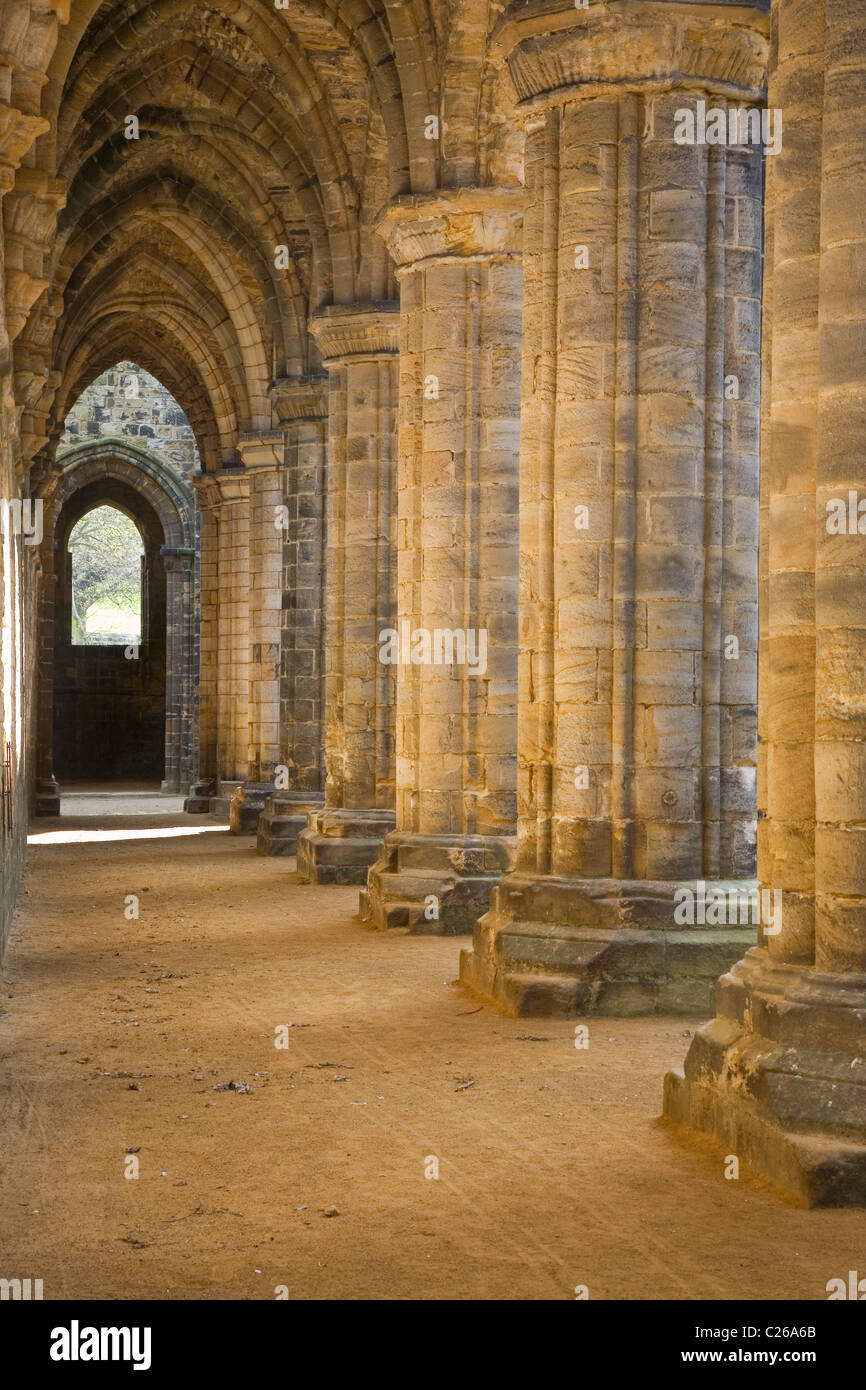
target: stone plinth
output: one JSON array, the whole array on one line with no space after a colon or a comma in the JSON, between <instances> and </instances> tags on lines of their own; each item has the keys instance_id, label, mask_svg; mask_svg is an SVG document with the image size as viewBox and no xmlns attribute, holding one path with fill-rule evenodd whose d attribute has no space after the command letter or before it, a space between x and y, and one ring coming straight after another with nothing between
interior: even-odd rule
<instances>
[{"instance_id":1,"label":"stone plinth","mask_svg":"<svg viewBox=\"0 0 866 1390\"><path fill-rule=\"evenodd\" d=\"M183 811L190 814L206 814L210 812L212 800L216 795L216 784L214 779L207 779L194 784L191 788L189 795L184 799Z\"/></svg>"},{"instance_id":2,"label":"stone plinth","mask_svg":"<svg viewBox=\"0 0 866 1390\"><path fill-rule=\"evenodd\" d=\"M834 975L773 960L764 949L755 948L718 981L716 1017L697 1032L687 1055L684 1073L669 1073L665 1080L664 1111L667 1120L715 1135L731 1153L754 1165L808 1206L866 1205L866 981L866 974Z\"/></svg>"},{"instance_id":3,"label":"stone plinth","mask_svg":"<svg viewBox=\"0 0 866 1390\"><path fill-rule=\"evenodd\" d=\"M308 814L306 827L297 842L298 871L316 884L365 884L370 866L377 860L385 835L394 828L395 816L394 810L344 810L325 808Z\"/></svg>"},{"instance_id":4,"label":"stone plinth","mask_svg":"<svg viewBox=\"0 0 866 1390\"><path fill-rule=\"evenodd\" d=\"M471 933L480 913L487 908L493 888L513 864L514 840L503 837L417 834L395 831L385 837L379 859L369 870L366 889L360 896L360 914L363 922L373 929L405 929L418 934L458 935Z\"/></svg>"},{"instance_id":5,"label":"stone plinth","mask_svg":"<svg viewBox=\"0 0 866 1390\"><path fill-rule=\"evenodd\" d=\"M288 856L296 854L299 835L306 825L309 814L322 805L322 793L282 791L275 792L271 788L271 794L267 799L257 821L257 853L270 856Z\"/></svg>"},{"instance_id":6,"label":"stone plinth","mask_svg":"<svg viewBox=\"0 0 866 1390\"><path fill-rule=\"evenodd\" d=\"M229 810L229 822L230 834L255 835L259 818L274 790L273 782L245 782L236 789L231 798Z\"/></svg>"},{"instance_id":7,"label":"stone plinth","mask_svg":"<svg viewBox=\"0 0 866 1390\"><path fill-rule=\"evenodd\" d=\"M60 793L58 783L52 779L37 782L36 794L33 811L34 817L60 816Z\"/></svg>"},{"instance_id":8,"label":"stone plinth","mask_svg":"<svg viewBox=\"0 0 866 1390\"><path fill-rule=\"evenodd\" d=\"M705 1017L711 1009L718 975L754 938L754 929L737 926L676 926L673 916L676 893L687 886L698 896L699 884L590 878L529 876L514 872L495 887L489 912L476 924L472 951L461 952L461 979L512 1015L554 1016L668 1014ZM703 887L725 893L741 884L715 883Z\"/></svg>"}]
</instances>

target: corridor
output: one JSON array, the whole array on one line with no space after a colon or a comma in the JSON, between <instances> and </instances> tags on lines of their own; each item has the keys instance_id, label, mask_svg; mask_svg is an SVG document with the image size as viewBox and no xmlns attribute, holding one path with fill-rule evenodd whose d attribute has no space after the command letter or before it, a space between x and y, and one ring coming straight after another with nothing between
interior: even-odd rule
<instances>
[{"instance_id":1,"label":"corridor","mask_svg":"<svg viewBox=\"0 0 866 1390\"><path fill-rule=\"evenodd\" d=\"M206 816L165 813L166 797L113 793L64 799L64 817L34 822L25 882L6 956L2 999L0 1241L6 1271L43 1277L46 1298L315 1299L573 1299L579 1285L594 1299L826 1299L826 1282L855 1268L866 1237L866 1211L795 1209L744 1166L738 1181L726 1181L719 1146L700 1138L685 1144L659 1122L660 1077L681 1060L693 1022L661 1018L589 1020L589 1048L574 1048L574 1023L500 1017L455 983L460 939L366 931L356 918L358 890L299 883L291 858L268 858ZM124 1176L133 1153L139 1160L139 1178Z\"/></svg>"}]
</instances>

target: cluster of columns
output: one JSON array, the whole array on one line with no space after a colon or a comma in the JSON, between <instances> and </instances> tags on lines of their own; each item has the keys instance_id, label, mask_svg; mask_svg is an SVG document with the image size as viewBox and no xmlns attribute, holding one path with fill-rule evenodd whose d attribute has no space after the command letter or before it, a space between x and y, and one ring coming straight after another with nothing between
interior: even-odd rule
<instances>
[{"instance_id":1,"label":"cluster of columns","mask_svg":"<svg viewBox=\"0 0 866 1390\"><path fill-rule=\"evenodd\" d=\"M762 164L760 147L677 142L680 110L763 102L768 28L762 5L705 14L606 4L557 10L534 0L506 10L495 39L509 69L526 135L526 189L463 187L395 198L379 223L400 283L400 305L345 304L318 311L310 325L328 381L316 414L328 513L316 518L327 596L317 615L324 692L293 690L291 710L271 700L277 647L273 612L239 614L242 586L259 608L277 573L269 509L279 490L279 441L240 441L244 468L223 473L233 497L250 490L233 532L248 567L233 560L218 601L238 692L249 687L250 739L245 747L247 703L228 712L220 777L244 782L231 807L234 829L258 828L263 850L297 853L300 871L315 882L365 882L360 914L372 926L476 935L460 966L465 981L515 1012L688 1011L707 1006L716 977L752 939L748 923L676 922L676 892L754 878L759 354ZM275 760L281 731L318 692L324 763L319 780L298 781L296 768ZM303 602L292 576L283 573L282 603ZM284 679L297 664L283 624ZM303 834L298 789L314 795ZM273 818L292 821L275 837Z\"/></svg>"},{"instance_id":2,"label":"cluster of columns","mask_svg":"<svg viewBox=\"0 0 866 1390\"><path fill-rule=\"evenodd\" d=\"M240 437L237 465L197 479L201 517L200 779L186 805L190 811L228 812L234 833L253 833L263 854L294 854L307 814L323 803L322 741L324 689L325 499L327 424L327 388L322 376L277 379L270 388L276 427L270 433Z\"/></svg>"},{"instance_id":3,"label":"cluster of columns","mask_svg":"<svg viewBox=\"0 0 866 1390\"><path fill-rule=\"evenodd\" d=\"M765 155L768 118L738 123L731 113L764 110L769 28L766 7L522 3L505 10L496 35L526 131L526 189L454 188L395 199L379 225L400 279L400 305L338 305L312 320L325 372L308 413L281 415L282 443L249 442L242 472L218 477L220 515L249 489L246 572L228 553L214 631L250 698L248 726L213 692L217 779L242 778L241 804L271 791L259 847L298 854L301 870L315 882L364 882L360 914L371 927L475 934L460 963L463 981L510 1012L571 1015L706 1011L719 974L718 1017L695 1036L683 1075L667 1078L666 1115L714 1133L808 1201L866 1200L866 1110L860 1068L866 1052L866 854L862 853L863 637L858 489L862 439L863 75L849 55L866 52L866 23L853 0L774 0L775 61L769 105L788 141ZM234 636L252 573L277 575L279 546L264 542L268 511L281 486L295 509L283 553L281 622L263 610L246 645ZM763 165L769 181L762 493L759 505ZM763 729L757 768L758 512L761 531ZM854 527L827 529L825 513L853 496ZM316 728L324 762L296 755ZM759 879L755 877L756 778L761 812ZM728 136L706 139L708 108ZM288 767L286 790L270 785Z\"/></svg>"}]
</instances>

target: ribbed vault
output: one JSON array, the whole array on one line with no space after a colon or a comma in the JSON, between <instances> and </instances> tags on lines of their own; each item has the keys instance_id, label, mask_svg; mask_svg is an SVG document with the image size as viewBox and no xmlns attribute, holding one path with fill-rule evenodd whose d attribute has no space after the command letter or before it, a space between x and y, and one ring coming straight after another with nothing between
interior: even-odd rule
<instances>
[{"instance_id":1,"label":"ribbed vault","mask_svg":"<svg viewBox=\"0 0 866 1390\"><path fill-rule=\"evenodd\" d=\"M9 50L46 78L19 86L31 144L3 206L7 232L18 229L35 247L17 276L7 274L7 330L14 341L23 469L42 451L48 467L66 408L85 386L121 354L140 361L171 385L194 427L206 471L236 463L238 439L272 426L271 383L319 372L318 350L308 331L309 317L328 305L392 301L398 294L388 252L376 229L382 210L394 196L519 177L519 136L501 111L503 85L486 41L502 8L485 0L409 0L288 0L284 9L267 0L81 0L72 8L45 0L13 0ZM436 138L430 138L430 115L440 120Z\"/></svg>"}]
</instances>

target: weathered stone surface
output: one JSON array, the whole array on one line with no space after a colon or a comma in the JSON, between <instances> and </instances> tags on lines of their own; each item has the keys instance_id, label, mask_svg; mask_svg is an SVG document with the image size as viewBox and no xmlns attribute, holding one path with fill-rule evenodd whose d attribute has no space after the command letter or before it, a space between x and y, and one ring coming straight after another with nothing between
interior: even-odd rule
<instances>
[{"instance_id":1,"label":"weathered stone surface","mask_svg":"<svg viewBox=\"0 0 866 1390\"><path fill-rule=\"evenodd\" d=\"M675 893L686 885L680 883L524 875L512 872L494 889L490 909L475 927L473 950L461 954L461 978L472 988L514 1014L577 1016L595 1014L664 1014L705 1015L711 1009L718 973L754 940L754 928L738 925L678 925L674 919ZM703 885L704 892L728 892L740 885L720 883ZM696 882L690 889L701 892Z\"/></svg>"}]
</instances>

